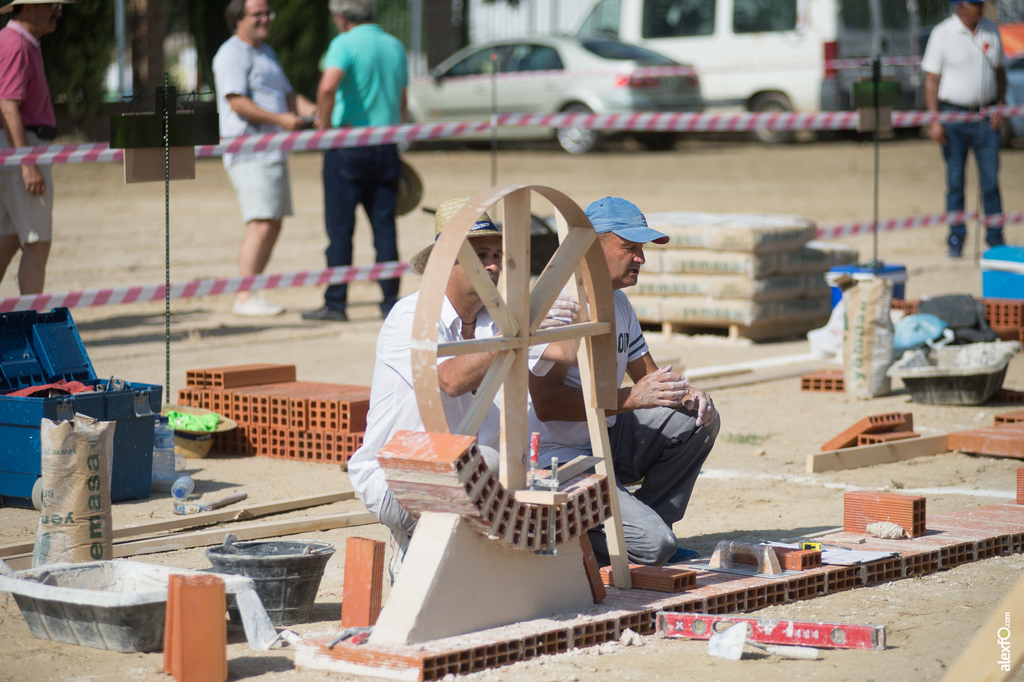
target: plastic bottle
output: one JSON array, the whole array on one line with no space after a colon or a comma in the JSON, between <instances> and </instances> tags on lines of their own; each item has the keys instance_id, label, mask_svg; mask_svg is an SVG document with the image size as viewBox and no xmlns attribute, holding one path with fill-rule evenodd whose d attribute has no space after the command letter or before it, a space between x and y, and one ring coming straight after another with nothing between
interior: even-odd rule
<instances>
[{"instance_id":1,"label":"plastic bottle","mask_svg":"<svg viewBox=\"0 0 1024 682\"><path fill-rule=\"evenodd\" d=\"M195 486L193 479L187 474L180 476L174 480L171 489L171 493L173 498L178 501L184 501L188 499L194 490Z\"/></svg>"},{"instance_id":2,"label":"plastic bottle","mask_svg":"<svg viewBox=\"0 0 1024 682\"><path fill-rule=\"evenodd\" d=\"M154 429L154 445L152 463L152 490L164 492L169 491L175 478L174 435L168 424L168 418L158 415L155 420Z\"/></svg>"}]
</instances>

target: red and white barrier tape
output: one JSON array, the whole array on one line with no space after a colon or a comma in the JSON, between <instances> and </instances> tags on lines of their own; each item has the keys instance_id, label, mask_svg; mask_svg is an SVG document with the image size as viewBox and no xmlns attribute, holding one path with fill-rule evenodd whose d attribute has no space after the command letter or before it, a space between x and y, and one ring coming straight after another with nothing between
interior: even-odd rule
<instances>
[{"instance_id":1,"label":"red and white barrier tape","mask_svg":"<svg viewBox=\"0 0 1024 682\"><path fill-rule=\"evenodd\" d=\"M973 222L977 220L979 213L959 211L921 216L915 216L903 218L880 220L877 228L879 232L889 232L940 225ZM817 239L835 239L854 235L871 233L874 226L874 221L859 221L861 222L842 223L817 227ZM1024 211L1006 213L986 216L984 221L987 226L1024 223Z\"/></svg>"},{"instance_id":2,"label":"red and white barrier tape","mask_svg":"<svg viewBox=\"0 0 1024 682\"><path fill-rule=\"evenodd\" d=\"M408 264L404 262L388 262L373 265L330 268L324 270L223 279L206 279L171 285L169 298L176 299L235 293L241 291L279 289L302 286L314 286L396 278L408 272ZM159 301L164 300L165 285L154 285L96 289L64 293L33 295L0 299L0 313L33 309L43 311L56 307L95 307ZM939 214L882 220L877 224L880 233L977 220L977 212L951 212ZM833 239L870 233L874 225L872 220L819 226L816 235L817 239ZM986 217L986 225L1015 224L1024 223L1024 210Z\"/></svg>"},{"instance_id":3,"label":"red and white barrier tape","mask_svg":"<svg viewBox=\"0 0 1024 682\"><path fill-rule=\"evenodd\" d=\"M691 112L608 114L499 114L497 120L498 126L577 127L610 130L697 132L739 132L763 129L782 130L852 130L857 128L858 113L844 112L699 113ZM215 157L227 153L270 150L293 151L308 151L347 147L370 146L418 140L438 139L485 132L491 127L487 120L461 123L434 123L279 133L259 136L241 136L219 145L196 146L196 156ZM109 148L106 143L43 146L0 149L0 166L118 161L123 158L123 150ZM891 115L894 127L918 127L936 120L946 123L980 121L986 114L967 112L896 111ZM1006 116L1024 116L1024 105L991 107L986 113L1000 111Z\"/></svg>"},{"instance_id":4,"label":"red and white barrier tape","mask_svg":"<svg viewBox=\"0 0 1024 682\"><path fill-rule=\"evenodd\" d=\"M170 298L174 299L236 293L242 291L278 289L301 286L318 286L359 281L371 281L396 278L408 271L408 263L395 261L371 265L328 268L323 270L222 279L194 280L186 283L172 284L170 288ZM32 309L44 311L54 307L95 307L165 300L165 284L153 285L96 289L64 293L32 295L0 299L0 313Z\"/></svg>"}]
</instances>

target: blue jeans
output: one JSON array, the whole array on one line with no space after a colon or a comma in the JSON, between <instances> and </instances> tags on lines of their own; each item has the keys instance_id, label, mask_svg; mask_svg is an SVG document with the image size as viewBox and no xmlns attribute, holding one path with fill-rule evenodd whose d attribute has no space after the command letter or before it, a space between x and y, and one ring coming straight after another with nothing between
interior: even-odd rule
<instances>
[{"instance_id":1,"label":"blue jeans","mask_svg":"<svg viewBox=\"0 0 1024 682\"><path fill-rule=\"evenodd\" d=\"M946 205L947 212L963 211L965 206L964 196L965 170L968 151L973 148L981 185L983 209L986 216L1002 213L1001 197L998 184L999 152L999 133L990 126L990 121L987 117L982 121L943 124L948 143L941 148L946 165L947 200ZM966 235L966 226L961 222L950 226L948 242L951 248L958 251L962 248ZM988 227L986 238L989 247L1003 244L1002 226ZM963 107L941 103L940 111L965 111Z\"/></svg>"},{"instance_id":2,"label":"blue jeans","mask_svg":"<svg viewBox=\"0 0 1024 682\"><path fill-rule=\"evenodd\" d=\"M329 243L325 253L328 267L347 266L352 264L352 242L355 225L355 212L358 205L362 204L371 223L377 262L398 261L398 252L395 221L395 207L401 168L397 147L393 145L334 149L325 152L323 172L325 212L325 220ZM347 299L347 284L334 284L325 290L325 305L331 309L345 311ZM381 307L387 312L398 298L399 278L379 281L384 297Z\"/></svg>"}]
</instances>

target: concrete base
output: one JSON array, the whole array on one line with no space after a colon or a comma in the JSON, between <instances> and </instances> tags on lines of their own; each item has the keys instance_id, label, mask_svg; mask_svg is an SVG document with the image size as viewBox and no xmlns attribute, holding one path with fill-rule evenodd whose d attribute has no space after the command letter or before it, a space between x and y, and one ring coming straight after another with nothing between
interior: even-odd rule
<instances>
[{"instance_id":1,"label":"concrete base","mask_svg":"<svg viewBox=\"0 0 1024 682\"><path fill-rule=\"evenodd\" d=\"M594 606L579 542L572 542L560 547L556 556L542 556L527 550L512 550L487 539L464 522L459 514L424 512L421 516L389 599L379 617L369 641L373 645L410 645L564 612L576 613Z\"/></svg>"}]
</instances>

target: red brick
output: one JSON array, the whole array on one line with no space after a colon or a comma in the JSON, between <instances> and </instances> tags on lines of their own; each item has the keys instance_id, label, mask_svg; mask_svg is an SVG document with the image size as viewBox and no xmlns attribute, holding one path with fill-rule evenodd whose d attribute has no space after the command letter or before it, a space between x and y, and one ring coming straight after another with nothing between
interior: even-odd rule
<instances>
[{"instance_id":1,"label":"red brick","mask_svg":"<svg viewBox=\"0 0 1024 682\"><path fill-rule=\"evenodd\" d=\"M886 433L877 433L859 434L857 438L857 445L859 446L875 444L920 437L919 433L911 431L895 431Z\"/></svg>"},{"instance_id":2,"label":"red brick","mask_svg":"<svg viewBox=\"0 0 1024 682\"><path fill-rule=\"evenodd\" d=\"M899 525L904 528L910 537L919 537L926 534L925 512L926 506L926 498L890 493L880 493L859 491L844 493L844 531L851 533L866 533L866 526L872 523L888 521Z\"/></svg>"},{"instance_id":3,"label":"red brick","mask_svg":"<svg viewBox=\"0 0 1024 682\"><path fill-rule=\"evenodd\" d=\"M821 446L821 450L825 452L852 446L857 443L857 438L860 434L899 431L913 431L913 418L912 413L903 413L893 412L866 416Z\"/></svg>"},{"instance_id":4,"label":"red brick","mask_svg":"<svg viewBox=\"0 0 1024 682\"><path fill-rule=\"evenodd\" d=\"M840 369L828 368L808 373L801 376L801 390L813 392L844 392L844 372Z\"/></svg>"},{"instance_id":5,"label":"red brick","mask_svg":"<svg viewBox=\"0 0 1024 682\"><path fill-rule=\"evenodd\" d=\"M630 564L630 573L633 588L663 592L676 593L695 588L696 584L697 573L693 570L677 566L646 566L634 564ZM611 566L602 567L600 572L603 583L610 586L614 584Z\"/></svg>"},{"instance_id":6,"label":"red brick","mask_svg":"<svg viewBox=\"0 0 1024 682\"><path fill-rule=\"evenodd\" d=\"M986 298L982 300L985 310L985 317L992 329L1001 328L1024 328L1024 301Z\"/></svg>"},{"instance_id":7,"label":"red brick","mask_svg":"<svg viewBox=\"0 0 1024 682\"><path fill-rule=\"evenodd\" d=\"M1018 467L1016 473L1017 488L1016 497L1016 503L1024 505L1024 467Z\"/></svg>"},{"instance_id":8,"label":"red brick","mask_svg":"<svg viewBox=\"0 0 1024 682\"><path fill-rule=\"evenodd\" d=\"M186 379L187 385L214 388L232 388L295 381L296 375L296 365L270 364L265 363L190 370L186 370Z\"/></svg>"},{"instance_id":9,"label":"red brick","mask_svg":"<svg viewBox=\"0 0 1024 682\"><path fill-rule=\"evenodd\" d=\"M990 398L989 402L1008 404L1020 404L1024 403L1024 391L1019 391L1005 388L1001 388ZM1022 330L1022 338L1024 338L1024 330Z\"/></svg>"},{"instance_id":10,"label":"red brick","mask_svg":"<svg viewBox=\"0 0 1024 682\"><path fill-rule=\"evenodd\" d=\"M951 433L948 437L948 449L973 454L992 455L1019 458L1024 458L1024 423L1009 423L998 426Z\"/></svg>"},{"instance_id":11,"label":"red brick","mask_svg":"<svg viewBox=\"0 0 1024 682\"><path fill-rule=\"evenodd\" d=\"M381 541L357 537L349 537L346 542L346 546L341 624L342 628L357 627L370 627L375 624L381 609L384 565L385 543Z\"/></svg>"},{"instance_id":12,"label":"red brick","mask_svg":"<svg viewBox=\"0 0 1024 682\"><path fill-rule=\"evenodd\" d=\"M1024 421L1024 410L1016 410L999 414L994 416L994 426L1000 426L998 425Z\"/></svg>"},{"instance_id":13,"label":"red brick","mask_svg":"<svg viewBox=\"0 0 1024 682\"><path fill-rule=\"evenodd\" d=\"M215 576L197 576L173 574L169 576L165 629L165 645L163 670L171 675L179 682L224 682L227 678L226 604L225 587L222 579Z\"/></svg>"}]
</instances>

